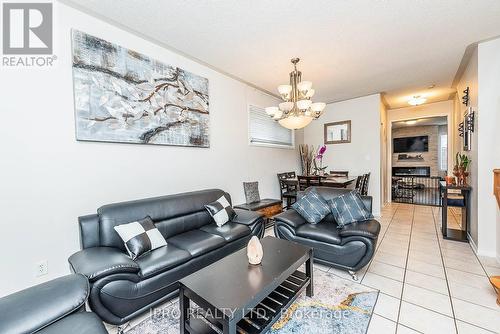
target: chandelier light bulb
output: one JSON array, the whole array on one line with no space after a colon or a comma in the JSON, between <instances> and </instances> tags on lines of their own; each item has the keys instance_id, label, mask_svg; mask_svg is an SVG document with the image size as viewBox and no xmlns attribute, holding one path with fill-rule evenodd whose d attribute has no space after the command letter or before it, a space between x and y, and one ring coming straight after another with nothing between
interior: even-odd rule
<instances>
[{"instance_id":1,"label":"chandelier light bulb","mask_svg":"<svg viewBox=\"0 0 500 334\"><path fill-rule=\"evenodd\" d=\"M313 97L315 93L315 90L313 89L311 89L307 91L306 98L310 98L309 99Z\"/></svg>"},{"instance_id":2,"label":"chandelier light bulb","mask_svg":"<svg viewBox=\"0 0 500 334\"><path fill-rule=\"evenodd\" d=\"M312 82L308 81L302 81L297 84L297 87L299 91L307 93L312 87Z\"/></svg>"},{"instance_id":3,"label":"chandelier light bulb","mask_svg":"<svg viewBox=\"0 0 500 334\"><path fill-rule=\"evenodd\" d=\"M278 86L278 92L282 95L289 95L292 90L292 86L290 85L282 85Z\"/></svg>"},{"instance_id":4,"label":"chandelier light bulb","mask_svg":"<svg viewBox=\"0 0 500 334\"><path fill-rule=\"evenodd\" d=\"M326 104L322 102L311 103L311 108L314 112L319 113L323 111L326 106Z\"/></svg>"},{"instance_id":5,"label":"chandelier light bulb","mask_svg":"<svg viewBox=\"0 0 500 334\"><path fill-rule=\"evenodd\" d=\"M266 107L265 109L266 113L270 116L274 116L279 110L279 108L277 107Z\"/></svg>"},{"instance_id":6,"label":"chandelier light bulb","mask_svg":"<svg viewBox=\"0 0 500 334\"><path fill-rule=\"evenodd\" d=\"M280 119L283 115L283 112L282 111L278 109L274 115L273 118L276 120Z\"/></svg>"},{"instance_id":7,"label":"chandelier light bulb","mask_svg":"<svg viewBox=\"0 0 500 334\"><path fill-rule=\"evenodd\" d=\"M295 104L297 104L297 108L301 110L305 110L309 108L311 106L312 102L309 100L300 100Z\"/></svg>"},{"instance_id":8,"label":"chandelier light bulb","mask_svg":"<svg viewBox=\"0 0 500 334\"><path fill-rule=\"evenodd\" d=\"M292 102L283 102L279 104L279 108L281 111L288 112L293 109L294 103Z\"/></svg>"}]
</instances>

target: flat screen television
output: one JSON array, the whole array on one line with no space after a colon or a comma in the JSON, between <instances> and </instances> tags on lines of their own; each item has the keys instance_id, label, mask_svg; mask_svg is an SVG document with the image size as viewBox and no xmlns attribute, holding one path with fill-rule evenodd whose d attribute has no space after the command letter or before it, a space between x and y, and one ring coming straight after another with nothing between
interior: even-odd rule
<instances>
[{"instance_id":1,"label":"flat screen television","mask_svg":"<svg viewBox=\"0 0 500 334\"><path fill-rule=\"evenodd\" d=\"M393 147L394 153L418 152L428 152L428 136L417 136L413 137L393 138Z\"/></svg>"}]
</instances>

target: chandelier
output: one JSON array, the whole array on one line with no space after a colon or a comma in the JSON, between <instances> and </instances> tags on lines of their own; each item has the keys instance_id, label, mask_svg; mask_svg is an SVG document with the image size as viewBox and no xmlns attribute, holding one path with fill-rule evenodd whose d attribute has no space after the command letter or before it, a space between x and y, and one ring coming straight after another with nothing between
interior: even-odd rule
<instances>
[{"instance_id":1,"label":"chandelier","mask_svg":"<svg viewBox=\"0 0 500 334\"><path fill-rule=\"evenodd\" d=\"M315 92L310 81L302 81L301 78L302 73L297 70L297 63L301 60L298 58L294 58L290 60L295 69L290 74L290 85L278 85L278 92L283 100L278 107L268 107L265 109L267 114L277 121L282 126L289 129L299 129L308 125L313 119L317 119L323 114L326 104L321 102L312 103L311 99Z\"/></svg>"}]
</instances>

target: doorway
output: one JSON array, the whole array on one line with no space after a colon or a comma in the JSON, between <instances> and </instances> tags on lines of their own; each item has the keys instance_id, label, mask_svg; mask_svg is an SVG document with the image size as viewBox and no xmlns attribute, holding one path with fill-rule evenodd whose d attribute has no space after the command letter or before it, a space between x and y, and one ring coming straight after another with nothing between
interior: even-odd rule
<instances>
[{"instance_id":1,"label":"doorway","mask_svg":"<svg viewBox=\"0 0 500 334\"><path fill-rule=\"evenodd\" d=\"M391 142L392 146L391 157L391 200L394 202L436 206L440 205L439 183L447 173L448 165L448 121L446 116L439 116L391 122Z\"/></svg>"}]
</instances>

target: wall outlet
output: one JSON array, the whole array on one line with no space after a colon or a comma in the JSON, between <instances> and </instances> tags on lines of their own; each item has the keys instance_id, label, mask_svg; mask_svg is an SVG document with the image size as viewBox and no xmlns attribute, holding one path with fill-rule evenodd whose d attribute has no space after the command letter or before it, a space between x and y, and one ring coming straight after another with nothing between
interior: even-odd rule
<instances>
[{"instance_id":1,"label":"wall outlet","mask_svg":"<svg viewBox=\"0 0 500 334\"><path fill-rule=\"evenodd\" d=\"M43 260L35 264L35 276L38 277L49 274L48 273L48 262L47 260Z\"/></svg>"}]
</instances>

